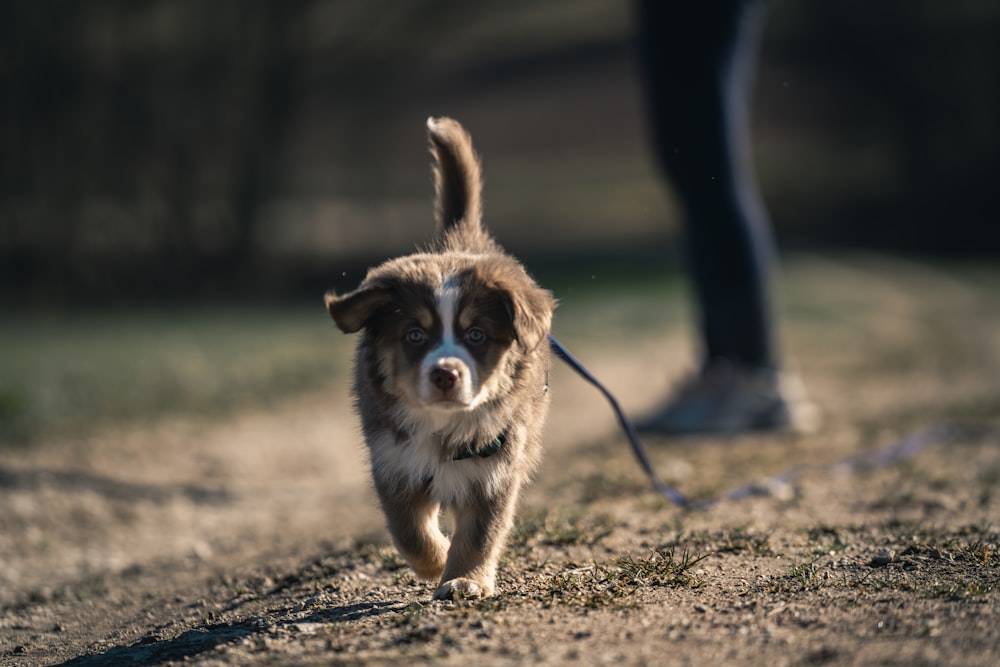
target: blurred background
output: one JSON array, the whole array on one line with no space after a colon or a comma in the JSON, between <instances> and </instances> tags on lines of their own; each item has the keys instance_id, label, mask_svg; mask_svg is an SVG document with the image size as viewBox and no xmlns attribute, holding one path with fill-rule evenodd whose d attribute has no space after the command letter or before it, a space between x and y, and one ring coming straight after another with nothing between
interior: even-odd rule
<instances>
[{"instance_id":1,"label":"blurred background","mask_svg":"<svg viewBox=\"0 0 1000 667\"><path fill-rule=\"evenodd\" d=\"M0 298L9 305L53 307L166 299L254 299L289 296L316 298L330 285L355 285L366 265L426 240L433 223L424 120L429 114L455 116L469 128L485 161L487 221L503 243L534 267L614 257L658 261L670 257L679 213L650 156L634 59L631 3L609 0L487 1L421 0L227 0L73 1L3 2L0 14ZM953 2L774 0L766 30L755 98L755 160L783 248L848 247L918 254L995 255L1000 249L997 178L1000 174L1000 3L973 0Z\"/></svg>"},{"instance_id":2,"label":"blurred background","mask_svg":"<svg viewBox=\"0 0 1000 667\"><path fill-rule=\"evenodd\" d=\"M634 57L632 4L615 0L212 0L15 0L0 4L0 441L23 442L100 423L178 412L211 414L345 381L349 339L333 336L320 301L325 289L355 287L368 266L428 239L433 227L431 181L425 133L427 115L453 115L469 128L485 161L485 218L497 237L561 298L560 323L573 323L573 295L626 279L649 288L648 275L662 280L629 313L655 327L691 322L678 308L677 206L651 155ZM937 262L994 261L1000 251L997 178L1000 174L1000 3L976 0L946 2L773 0L766 29L754 102L754 157L784 254L876 252ZM579 307L601 314L620 293Z\"/></svg>"}]
</instances>

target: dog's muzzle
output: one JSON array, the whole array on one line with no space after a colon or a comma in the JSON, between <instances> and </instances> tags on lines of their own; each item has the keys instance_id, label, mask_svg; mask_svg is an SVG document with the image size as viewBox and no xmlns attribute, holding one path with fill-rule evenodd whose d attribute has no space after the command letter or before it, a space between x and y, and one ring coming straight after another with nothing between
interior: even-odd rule
<instances>
[{"instance_id":1,"label":"dog's muzzle","mask_svg":"<svg viewBox=\"0 0 1000 667\"><path fill-rule=\"evenodd\" d=\"M424 371L420 393L422 402L427 405L438 405L442 407L455 407L468 406L472 403L475 390L474 386L475 382L472 370L460 359L452 357L445 357L439 359L429 368Z\"/></svg>"}]
</instances>

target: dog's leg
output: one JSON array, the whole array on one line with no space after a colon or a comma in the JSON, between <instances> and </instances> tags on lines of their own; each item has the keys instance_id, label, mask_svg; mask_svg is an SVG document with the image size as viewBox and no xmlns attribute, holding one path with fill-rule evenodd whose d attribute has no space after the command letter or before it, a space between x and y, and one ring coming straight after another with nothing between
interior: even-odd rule
<instances>
[{"instance_id":1,"label":"dog's leg","mask_svg":"<svg viewBox=\"0 0 1000 667\"><path fill-rule=\"evenodd\" d=\"M396 546L418 576L427 579L439 578L444 570L448 552L449 543L440 530L439 519L440 505L430 497L426 489L407 489L394 486L390 488L376 481L376 487L378 491L391 535Z\"/></svg>"},{"instance_id":2,"label":"dog's leg","mask_svg":"<svg viewBox=\"0 0 1000 667\"><path fill-rule=\"evenodd\" d=\"M469 597L491 596L495 589L497 564L506 540L513 524L513 517L520 483L515 482L499 496L487 497L481 492L472 492L465 503L455 508L456 520L455 530L441 582L434 594L434 599L450 599L456 596Z\"/></svg>"}]
</instances>

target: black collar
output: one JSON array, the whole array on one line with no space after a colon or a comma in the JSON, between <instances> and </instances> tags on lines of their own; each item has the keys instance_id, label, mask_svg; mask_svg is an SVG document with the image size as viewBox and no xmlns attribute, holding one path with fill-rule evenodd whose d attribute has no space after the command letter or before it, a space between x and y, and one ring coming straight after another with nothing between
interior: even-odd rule
<instances>
[{"instance_id":1,"label":"black collar","mask_svg":"<svg viewBox=\"0 0 1000 667\"><path fill-rule=\"evenodd\" d=\"M464 460L476 456L483 458L487 458L499 452L505 444L507 440L507 431L503 431L495 438L484 444L477 447L473 445L467 445L455 453L451 460L456 461Z\"/></svg>"}]
</instances>

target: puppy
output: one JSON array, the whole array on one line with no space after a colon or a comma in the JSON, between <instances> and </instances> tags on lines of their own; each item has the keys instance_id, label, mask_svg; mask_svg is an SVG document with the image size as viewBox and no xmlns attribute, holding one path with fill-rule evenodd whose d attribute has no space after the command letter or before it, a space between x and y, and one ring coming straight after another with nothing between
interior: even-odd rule
<instances>
[{"instance_id":1,"label":"puppy","mask_svg":"<svg viewBox=\"0 0 1000 667\"><path fill-rule=\"evenodd\" d=\"M512 524L519 493L539 463L543 423L548 410L549 334L555 301L551 293L539 287L516 260L506 254L481 225L481 169L469 136L458 122L447 118L427 119L434 169L438 236L423 251L386 262L370 270L357 290L343 295L328 293L325 298L329 313L343 333L362 332L356 351L353 390L370 458L373 479L394 543L419 577L439 580L434 599L488 596L494 594L497 564ZM450 542L440 530L439 515L442 507L454 513L454 533Z\"/></svg>"}]
</instances>

